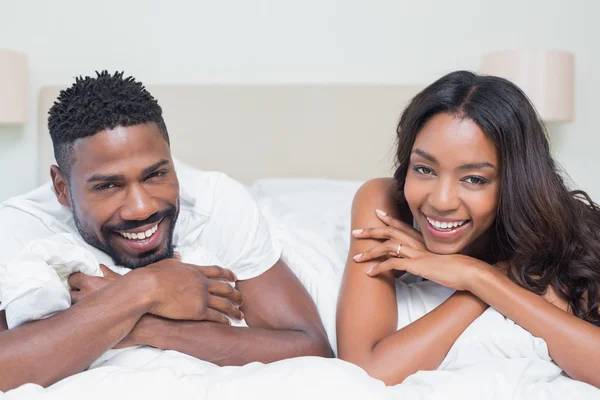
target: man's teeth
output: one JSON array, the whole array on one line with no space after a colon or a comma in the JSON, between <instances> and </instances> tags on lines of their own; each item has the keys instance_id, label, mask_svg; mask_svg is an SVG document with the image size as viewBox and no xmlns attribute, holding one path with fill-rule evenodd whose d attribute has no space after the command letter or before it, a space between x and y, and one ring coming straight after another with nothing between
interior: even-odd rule
<instances>
[{"instance_id":1,"label":"man's teeth","mask_svg":"<svg viewBox=\"0 0 600 400\"><path fill-rule=\"evenodd\" d=\"M434 220L428 217L427 218L427 219L431 226L438 230L451 230L461 226L465 224L468 220L449 222L442 222Z\"/></svg>"},{"instance_id":2,"label":"man's teeth","mask_svg":"<svg viewBox=\"0 0 600 400\"><path fill-rule=\"evenodd\" d=\"M126 232L119 232L122 236L126 238L131 240L134 239L139 240L143 240L149 238L156 232L158 228L158 224L153 227L145 231L139 232L132 232L134 233Z\"/></svg>"}]
</instances>

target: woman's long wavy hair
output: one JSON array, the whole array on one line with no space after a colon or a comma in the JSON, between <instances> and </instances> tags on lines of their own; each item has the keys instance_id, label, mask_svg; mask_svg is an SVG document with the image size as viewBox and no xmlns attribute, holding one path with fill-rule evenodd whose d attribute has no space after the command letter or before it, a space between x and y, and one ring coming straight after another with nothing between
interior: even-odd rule
<instances>
[{"instance_id":1,"label":"woman's long wavy hair","mask_svg":"<svg viewBox=\"0 0 600 400\"><path fill-rule=\"evenodd\" d=\"M515 85L504 79L491 76L480 76L463 70L449 74L436 81L414 97L402 114L397 130L397 169L394 176L403 191L414 140L423 126L433 115L447 113L474 121L496 145L501 163L501 190L496 220L493 226L493 239L489 253L495 260L509 262L509 277L519 285L537 294L543 294L550 285L567 299L571 310L577 316L600 327L600 210L585 192L568 190L551 155L546 132L538 114L524 93Z\"/></svg>"}]
</instances>

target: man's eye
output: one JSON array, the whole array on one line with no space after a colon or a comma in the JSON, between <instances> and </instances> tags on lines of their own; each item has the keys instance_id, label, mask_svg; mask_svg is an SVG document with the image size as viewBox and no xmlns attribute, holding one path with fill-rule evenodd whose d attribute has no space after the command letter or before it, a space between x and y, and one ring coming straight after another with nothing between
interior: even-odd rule
<instances>
[{"instance_id":1,"label":"man's eye","mask_svg":"<svg viewBox=\"0 0 600 400\"><path fill-rule=\"evenodd\" d=\"M103 191L111 189L117 186L116 184L112 183L104 183L106 184L97 185L95 188L95 190L99 191Z\"/></svg>"},{"instance_id":2,"label":"man's eye","mask_svg":"<svg viewBox=\"0 0 600 400\"><path fill-rule=\"evenodd\" d=\"M149 175L147 179L149 179L162 176L166 174L166 171L164 170L160 170L155 172L154 172Z\"/></svg>"}]
</instances>

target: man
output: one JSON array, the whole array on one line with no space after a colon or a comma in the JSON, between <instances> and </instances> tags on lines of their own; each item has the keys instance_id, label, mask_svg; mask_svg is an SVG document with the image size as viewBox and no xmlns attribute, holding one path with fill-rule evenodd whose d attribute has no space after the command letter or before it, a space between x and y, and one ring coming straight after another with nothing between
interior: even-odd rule
<instances>
[{"instance_id":1,"label":"man","mask_svg":"<svg viewBox=\"0 0 600 400\"><path fill-rule=\"evenodd\" d=\"M4 388L28 382L46 385L83 370L100 355L114 346L123 347L138 344L179 351L219 365L241 365L253 361L268 362L303 355L330 356L331 350L315 306L305 289L281 259L280 245L271 238L267 224L251 197L242 186L221 173L196 171L174 163L170 153L169 137L160 106L140 83L119 73L111 75L105 71L92 78L79 78L71 88L63 91L50 111L49 124L57 165L51 167L52 183L21 197L9 200L0 206L0 268L5 265L31 240L49 237L58 233L77 233L101 263L125 266L134 270L122 277L103 267L105 278L74 274L69 278L74 306L58 315L16 328L23 334L21 342L12 335L9 352L0 356L0 364L13 373ZM196 247L208 250L223 263L219 266L190 266L174 258L174 249ZM248 328L233 328L225 316L247 321ZM23 369L21 360L34 360ZM225 281L236 282L235 288Z\"/></svg>"}]
</instances>

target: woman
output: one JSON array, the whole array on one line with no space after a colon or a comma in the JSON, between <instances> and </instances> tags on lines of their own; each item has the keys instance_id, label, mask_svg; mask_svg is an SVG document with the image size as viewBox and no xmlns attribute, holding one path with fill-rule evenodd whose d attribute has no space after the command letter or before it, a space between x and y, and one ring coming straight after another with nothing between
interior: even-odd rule
<instances>
[{"instance_id":1,"label":"woman","mask_svg":"<svg viewBox=\"0 0 600 400\"><path fill-rule=\"evenodd\" d=\"M372 180L364 184L356 194L352 210L352 240L339 301L337 323L339 357L359 365L371 375L390 385L399 383L418 370L436 370L457 339L489 306L547 343L550 356L570 377L600 387L600 211L585 193L568 191L551 157L545 131L536 112L522 91L506 80L459 71L444 76L417 95L403 113L398 128L397 169L393 178ZM404 271L456 290L449 298L431 312L399 329L395 281Z\"/></svg>"}]
</instances>

